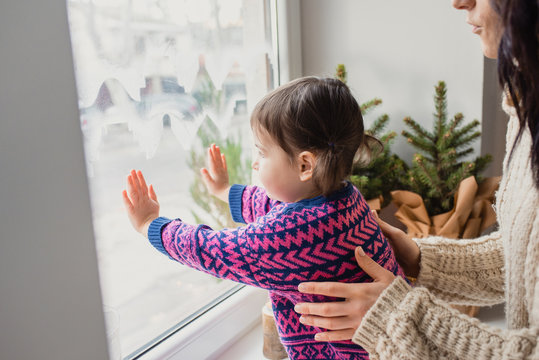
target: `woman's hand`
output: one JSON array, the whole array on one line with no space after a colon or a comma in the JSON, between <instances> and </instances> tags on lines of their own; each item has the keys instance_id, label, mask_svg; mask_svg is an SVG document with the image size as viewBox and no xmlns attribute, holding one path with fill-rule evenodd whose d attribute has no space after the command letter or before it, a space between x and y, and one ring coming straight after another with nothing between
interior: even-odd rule
<instances>
[{"instance_id":1,"label":"woman's hand","mask_svg":"<svg viewBox=\"0 0 539 360\"><path fill-rule=\"evenodd\" d=\"M208 190L211 194L228 203L228 196L230 188L229 179L225 155L221 153L219 147L212 143L208 150L208 164L209 170L203 167L201 170L202 179Z\"/></svg>"},{"instance_id":2,"label":"woman's hand","mask_svg":"<svg viewBox=\"0 0 539 360\"><path fill-rule=\"evenodd\" d=\"M417 278L420 268L420 250L416 242L411 239L405 232L387 223L379 218L377 212L372 210L372 215L378 223L383 233L390 243L394 251L397 260L406 275Z\"/></svg>"},{"instance_id":3,"label":"woman's hand","mask_svg":"<svg viewBox=\"0 0 539 360\"><path fill-rule=\"evenodd\" d=\"M124 190L122 193L125 206L130 220L134 228L139 232L147 237L148 229L152 221L159 217L159 204L157 200L157 197L152 185L148 187L141 171L130 170L131 171L127 178L127 185L128 191Z\"/></svg>"},{"instance_id":4,"label":"woman's hand","mask_svg":"<svg viewBox=\"0 0 539 360\"><path fill-rule=\"evenodd\" d=\"M301 314L300 322L307 325L328 329L329 331L316 334L315 341L338 341L351 339L366 313L373 305L381 294L392 282L395 278L394 274L380 266L364 253L361 247L357 247L355 253L358 264L374 281L370 283L309 282L299 284L298 290L303 293L316 294L335 297L344 298L344 301L327 303L298 303L295 307L295 311Z\"/></svg>"}]
</instances>

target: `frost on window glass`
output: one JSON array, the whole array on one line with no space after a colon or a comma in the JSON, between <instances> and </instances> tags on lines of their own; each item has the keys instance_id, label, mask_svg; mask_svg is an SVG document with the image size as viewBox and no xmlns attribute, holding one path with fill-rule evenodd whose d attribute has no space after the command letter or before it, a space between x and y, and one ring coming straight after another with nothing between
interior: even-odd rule
<instances>
[{"instance_id":1,"label":"frost on window glass","mask_svg":"<svg viewBox=\"0 0 539 360\"><path fill-rule=\"evenodd\" d=\"M190 223L204 223L216 228L235 226L230 217L227 204L211 197L202 185L199 169L205 166L205 149L212 143L218 144L227 155L231 182L250 183L250 147L249 110L273 85L273 58L267 0L67 0L79 102L81 127L83 134L104 305L115 310L119 314L121 352L124 356L143 346L237 284L216 279L173 262L153 249L142 236L132 230L123 208L121 194L129 169L141 169L157 191L163 216L178 217Z\"/></svg>"}]
</instances>

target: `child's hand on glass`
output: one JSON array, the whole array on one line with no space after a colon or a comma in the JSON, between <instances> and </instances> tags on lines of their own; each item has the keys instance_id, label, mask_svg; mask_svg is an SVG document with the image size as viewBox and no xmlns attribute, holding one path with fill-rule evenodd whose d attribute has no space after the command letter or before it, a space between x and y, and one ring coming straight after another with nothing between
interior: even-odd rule
<instances>
[{"instance_id":1,"label":"child's hand on glass","mask_svg":"<svg viewBox=\"0 0 539 360\"><path fill-rule=\"evenodd\" d=\"M202 179L210 194L228 203L228 196L230 188L229 179L225 155L221 153L219 147L212 143L208 150L208 169L202 167L201 171Z\"/></svg>"},{"instance_id":2,"label":"child's hand on glass","mask_svg":"<svg viewBox=\"0 0 539 360\"><path fill-rule=\"evenodd\" d=\"M148 229L152 221L159 217L159 204L157 200L157 197L152 185L148 187L141 171L130 170L131 171L127 178L127 191L123 189L123 200L130 220L135 230L147 237Z\"/></svg>"}]
</instances>

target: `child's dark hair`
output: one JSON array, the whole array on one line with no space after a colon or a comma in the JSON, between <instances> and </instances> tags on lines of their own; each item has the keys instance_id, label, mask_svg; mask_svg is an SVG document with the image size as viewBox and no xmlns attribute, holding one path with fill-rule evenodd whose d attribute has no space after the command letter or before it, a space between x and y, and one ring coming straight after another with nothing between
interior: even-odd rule
<instances>
[{"instance_id":1,"label":"child's dark hair","mask_svg":"<svg viewBox=\"0 0 539 360\"><path fill-rule=\"evenodd\" d=\"M354 159L359 148L364 144L365 138L363 120L359 105L346 84L339 80L331 78L305 77L293 81L278 88L267 95L256 105L251 117L251 126L254 131L265 130L289 156L292 162L297 154L302 151L311 151L317 156L317 160L313 175L314 183L325 197L340 188L343 181L351 172Z\"/></svg>"}]
</instances>

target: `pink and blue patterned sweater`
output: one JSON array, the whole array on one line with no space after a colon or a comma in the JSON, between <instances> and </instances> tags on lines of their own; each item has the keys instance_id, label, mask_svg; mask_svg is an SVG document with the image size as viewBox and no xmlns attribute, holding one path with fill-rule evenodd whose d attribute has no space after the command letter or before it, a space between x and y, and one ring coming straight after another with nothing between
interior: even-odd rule
<instances>
[{"instance_id":1,"label":"pink and blue patterned sweater","mask_svg":"<svg viewBox=\"0 0 539 360\"><path fill-rule=\"evenodd\" d=\"M178 219L172 220L161 217L152 222L148 231L149 240L155 248L176 261L212 275L269 290L271 300L281 340L291 360L333 359L369 359L366 351L350 341L343 341L327 343L314 341L314 336L320 329L299 323L299 316L293 309L295 304L305 301L319 301L336 300L325 297L298 293L297 286L302 281L368 282L373 280L359 268L354 256L354 250L359 244L370 257L385 268L397 275L404 276L389 245L371 214L369 208L360 192L348 182L346 187L327 198L322 196L293 203L282 203L269 199L264 190L255 186L233 185L229 194L230 210L235 221L247 224L241 227L216 231L205 225L192 226Z\"/></svg>"}]
</instances>

